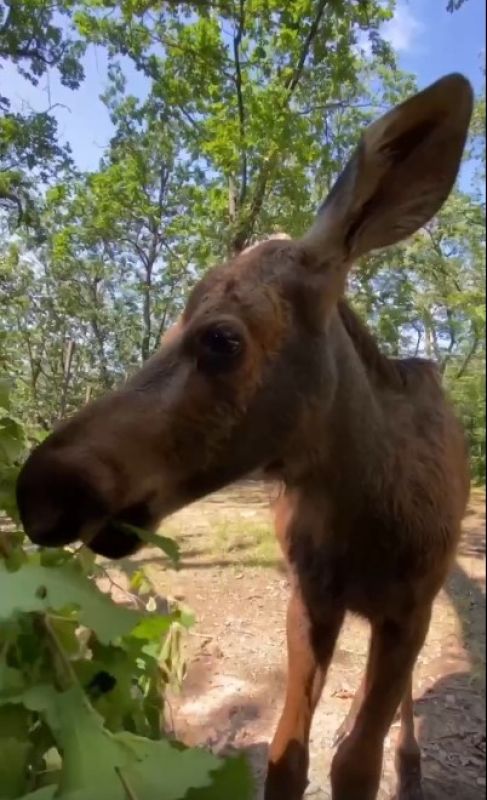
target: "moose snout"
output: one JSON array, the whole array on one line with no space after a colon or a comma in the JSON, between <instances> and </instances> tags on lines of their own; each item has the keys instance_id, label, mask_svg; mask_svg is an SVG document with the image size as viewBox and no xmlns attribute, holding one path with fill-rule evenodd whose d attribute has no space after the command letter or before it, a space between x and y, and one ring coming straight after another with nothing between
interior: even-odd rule
<instances>
[{"instance_id":1,"label":"moose snout","mask_svg":"<svg viewBox=\"0 0 487 800\"><path fill-rule=\"evenodd\" d=\"M69 457L61 449L51 448L47 439L28 458L19 475L16 490L18 511L26 534L34 544L46 547L57 547L66 545L90 535L95 535L109 515L110 511L107 502L86 471L79 465L71 463Z\"/></svg>"},{"instance_id":2,"label":"moose snout","mask_svg":"<svg viewBox=\"0 0 487 800\"><path fill-rule=\"evenodd\" d=\"M152 507L152 499L149 495L136 502L124 503L125 495L120 467L90 454L89 458L62 446L57 446L54 435L52 439L48 439L32 452L21 471L17 483L17 504L22 524L27 535L34 544L45 547L61 547L81 539L94 553L112 559L123 558L133 554L144 544L133 528L146 529L155 528L157 520Z\"/></svg>"}]
</instances>

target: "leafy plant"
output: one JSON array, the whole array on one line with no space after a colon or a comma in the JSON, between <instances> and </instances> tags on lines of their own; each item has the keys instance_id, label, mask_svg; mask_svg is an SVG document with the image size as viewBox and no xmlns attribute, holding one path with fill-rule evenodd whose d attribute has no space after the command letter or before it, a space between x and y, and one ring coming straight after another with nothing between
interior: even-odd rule
<instances>
[{"instance_id":1,"label":"leafy plant","mask_svg":"<svg viewBox=\"0 0 487 800\"><path fill-rule=\"evenodd\" d=\"M179 684L184 675L180 634L194 622L190 613L175 607L162 614L146 611L155 602L145 575L135 572L131 584L135 608L118 605L95 583L101 569L86 549L37 551L27 546L16 516L14 482L30 436L11 412L8 381L0 380L0 509L7 513L0 519L0 748L0 800L98 800L219 800L231 796L239 800L250 800L252 786L246 763L242 758L223 760L201 750L186 748L164 735L164 688L171 680ZM172 540L150 537L173 561L178 559L178 548Z\"/></svg>"}]
</instances>

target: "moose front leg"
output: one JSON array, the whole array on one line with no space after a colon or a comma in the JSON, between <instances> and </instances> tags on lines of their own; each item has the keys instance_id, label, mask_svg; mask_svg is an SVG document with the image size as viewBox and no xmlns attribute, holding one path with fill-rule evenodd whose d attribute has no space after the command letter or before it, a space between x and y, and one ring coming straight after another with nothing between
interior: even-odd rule
<instances>
[{"instance_id":1,"label":"moose front leg","mask_svg":"<svg viewBox=\"0 0 487 800\"><path fill-rule=\"evenodd\" d=\"M423 800L424 796L422 791L421 770L421 755L414 728L414 712L412 690L412 674L411 674L406 691L401 704L401 724L396 748L395 761L398 783L396 800Z\"/></svg>"},{"instance_id":2,"label":"moose front leg","mask_svg":"<svg viewBox=\"0 0 487 800\"><path fill-rule=\"evenodd\" d=\"M423 610L407 620L399 622L385 621L373 625L371 647L374 659L369 662L369 671L364 699L352 731L340 745L332 762L331 777L333 800L375 800L379 786L382 766L384 740L401 700L405 696L417 656L424 642L429 625L430 612Z\"/></svg>"},{"instance_id":3,"label":"moose front leg","mask_svg":"<svg viewBox=\"0 0 487 800\"><path fill-rule=\"evenodd\" d=\"M265 800L301 800L306 789L309 758L309 736L313 715L322 690L338 633L343 620L343 613L333 613L328 621L317 624L312 622L297 588L289 601L287 618L288 672L285 705L270 749L268 772L265 791Z\"/></svg>"},{"instance_id":4,"label":"moose front leg","mask_svg":"<svg viewBox=\"0 0 487 800\"><path fill-rule=\"evenodd\" d=\"M350 708L343 721L335 732L332 743L332 747L337 747L350 733L354 726L356 718L362 704L365 694L367 676L365 672L360 684L353 698Z\"/></svg>"}]
</instances>

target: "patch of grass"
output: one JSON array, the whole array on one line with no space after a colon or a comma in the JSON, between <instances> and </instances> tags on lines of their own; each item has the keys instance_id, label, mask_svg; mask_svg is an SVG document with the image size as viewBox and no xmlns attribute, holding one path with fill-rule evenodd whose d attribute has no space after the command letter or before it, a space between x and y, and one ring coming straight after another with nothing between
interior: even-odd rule
<instances>
[{"instance_id":1,"label":"patch of grass","mask_svg":"<svg viewBox=\"0 0 487 800\"><path fill-rule=\"evenodd\" d=\"M280 551L271 525L264 521L249 520L243 517L233 517L215 520L212 525L209 539L211 543L212 550L221 557L231 554L232 558L242 564L260 562L265 566L270 562L277 562L280 557Z\"/></svg>"}]
</instances>

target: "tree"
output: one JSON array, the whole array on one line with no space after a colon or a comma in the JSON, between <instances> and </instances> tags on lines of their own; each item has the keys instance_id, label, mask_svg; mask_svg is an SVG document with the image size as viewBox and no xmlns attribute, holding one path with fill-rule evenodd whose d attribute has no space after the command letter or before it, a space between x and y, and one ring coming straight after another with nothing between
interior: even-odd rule
<instances>
[{"instance_id":1,"label":"tree","mask_svg":"<svg viewBox=\"0 0 487 800\"><path fill-rule=\"evenodd\" d=\"M361 98L361 72L366 63L357 46L360 37L369 36L375 63L393 63L392 54L378 34L379 25L392 14L392 4L310 0L294 0L284 5L273 1L242 0L238 3L151 4L135 7L130 2L110 4L115 13L108 18L87 10L77 17L82 31L90 41L108 42L113 53L127 52L150 81L162 116L178 120L187 150L209 176L204 212L207 223L194 233L206 237L211 229L229 252L239 251L260 232L260 222L269 223L268 199L278 180L281 190L293 191L293 228L297 227L309 211L305 186L316 162L327 158L321 147L328 116ZM204 218L197 208L194 221Z\"/></svg>"},{"instance_id":2,"label":"tree","mask_svg":"<svg viewBox=\"0 0 487 800\"><path fill-rule=\"evenodd\" d=\"M0 66L14 65L21 76L36 86L49 69L56 69L63 84L73 89L77 88L84 77L81 59L86 45L76 36L71 17L75 4L69 0L50 2L46 0L34 0L28 4L12 1L0 3ZM15 222L33 223L35 218L34 201L38 184L47 182L71 164L69 148L57 143L57 124L50 108L40 113L32 111L24 112L13 110L10 99L0 95L0 207L13 214Z\"/></svg>"}]
</instances>

